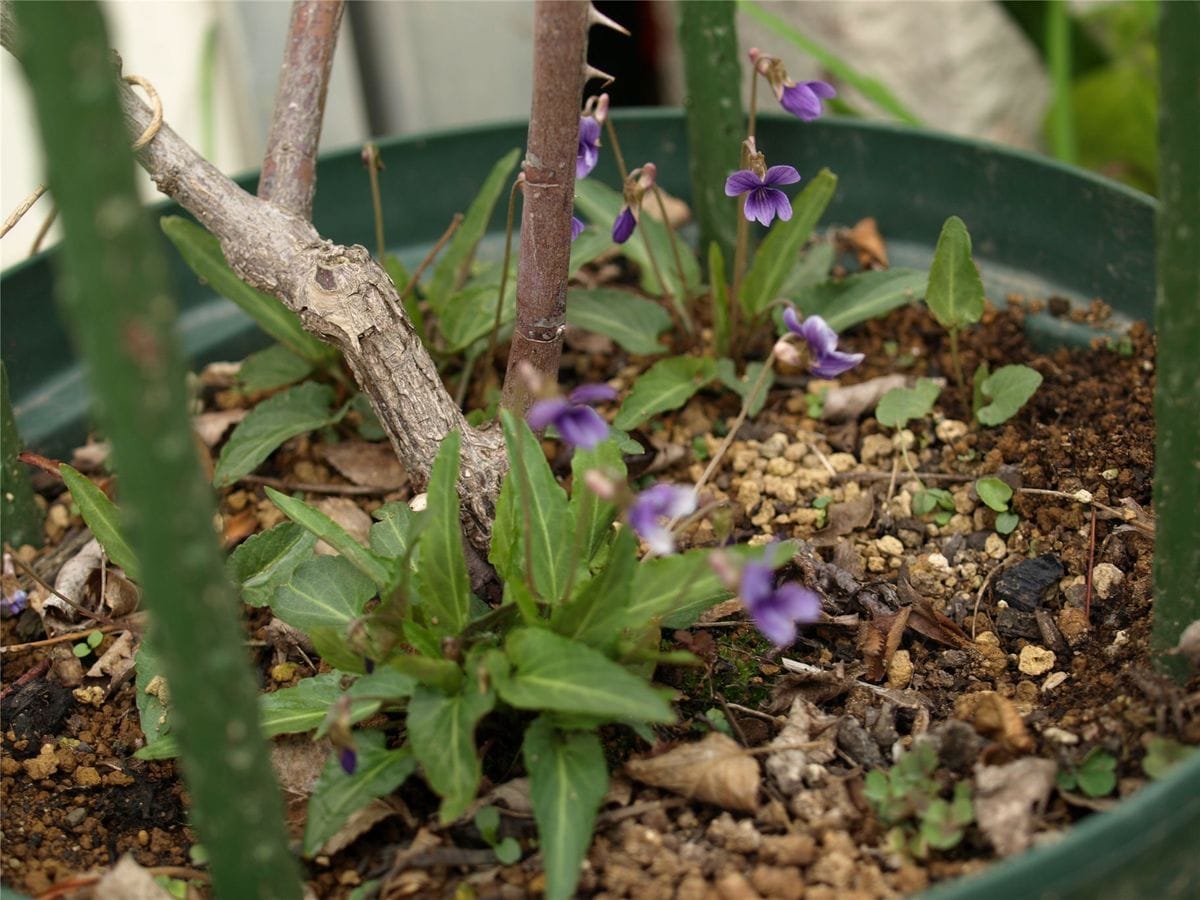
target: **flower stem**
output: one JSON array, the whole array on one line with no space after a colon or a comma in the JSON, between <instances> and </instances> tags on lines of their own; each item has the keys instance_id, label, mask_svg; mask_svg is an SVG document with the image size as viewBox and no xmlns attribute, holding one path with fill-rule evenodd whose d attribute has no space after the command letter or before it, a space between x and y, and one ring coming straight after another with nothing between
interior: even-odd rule
<instances>
[{"instance_id":1,"label":"flower stem","mask_svg":"<svg viewBox=\"0 0 1200 900\"><path fill-rule=\"evenodd\" d=\"M653 190L662 220L667 232L682 294L676 306L686 331L690 335L694 334L694 324L688 308L687 282L678 245L678 238L674 229L670 223L661 189L655 183Z\"/></svg>"},{"instance_id":2,"label":"flower stem","mask_svg":"<svg viewBox=\"0 0 1200 900\"><path fill-rule=\"evenodd\" d=\"M372 141L364 145L364 155L369 177L374 219L374 226L377 249L376 253L377 259L381 264L385 260L386 251L380 185L378 173L380 168L378 149Z\"/></svg>"},{"instance_id":3,"label":"flower stem","mask_svg":"<svg viewBox=\"0 0 1200 900\"><path fill-rule=\"evenodd\" d=\"M966 392L966 386L961 361L958 344L958 329L953 327L949 331L950 344L954 373L957 384L965 402L969 402L969 398Z\"/></svg>"},{"instance_id":4,"label":"flower stem","mask_svg":"<svg viewBox=\"0 0 1200 900\"><path fill-rule=\"evenodd\" d=\"M614 157L622 184L628 179L628 171L620 146L612 119L610 117L605 119L605 129L611 145Z\"/></svg>"},{"instance_id":5,"label":"flower stem","mask_svg":"<svg viewBox=\"0 0 1200 900\"><path fill-rule=\"evenodd\" d=\"M731 351L737 355L738 349L737 333L740 316L740 291L748 256L749 232L749 223L745 215L746 195L741 195L737 201L736 221L737 231L730 297L729 340ZM748 118L747 139L754 142L756 133L757 81L757 70L751 66L751 85Z\"/></svg>"},{"instance_id":6,"label":"flower stem","mask_svg":"<svg viewBox=\"0 0 1200 900\"><path fill-rule=\"evenodd\" d=\"M506 221L505 243L496 309L483 369L484 377L490 383L494 358L502 316L504 297L507 285L511 255L516 199L521 181L519 176L511 186Z\"/></svg>"}]
</instances>

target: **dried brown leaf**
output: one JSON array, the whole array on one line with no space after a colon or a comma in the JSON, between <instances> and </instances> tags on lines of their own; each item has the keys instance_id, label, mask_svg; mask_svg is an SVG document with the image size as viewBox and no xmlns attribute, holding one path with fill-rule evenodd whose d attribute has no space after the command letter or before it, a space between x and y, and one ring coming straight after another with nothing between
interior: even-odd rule
<instances>
[{"instance_id":1,"label":"dried brown leaf","mask_svg":"<svg viewBox=\"0 0 1200 900\"><path fill-rule=\"evenodd\" d=\"M768 746L775 749L766 758L766 767L785 797L793 796L809 784L814 767L821 769L836 756L837 723L838 717L824 715L815 705L798 696L793 702L787 716L787 722Z\"/></svg>"},{"instance_id":2,"label":"dried brown leaf","mask_svg":"<svg viewBox=\"0 0 1200 900\"><path fill-rule=\"evenodd\" d=\"M130 854L126 854L95 885L92 895L95 900L170 900L170 895L156 883L152 874L138 863Z\"/></svg>"},{"instance_id":3,"label":"dried brown leaf","mask_svg":"<svg viewBox=\"0 0 1200 900\"><path fill-rule=\"evenodd\" d=\"M701 741L680 746L658 756L630 760L625 767L627 773L640 782L727 809L754 812L758 807L758 793L761 777L758 763L747 751L730 738L718 732L711 732Z\"/></svg>"},{"instance_id":4,"label":"dried brown leaf","mask_svg":"<svg viewBox=\"0 0 1200 900\"><path fill-rule=\"evenodd\" d=\"M134 656L136 648L136 643L132 632L122 632L87 672L87 677L91 678L108 677L115 682L120 680L134 665L135 661Z\"/></svg>"},{"instance_id":5,"label":"dried brown leaf","mask_svg":"<svg viewBox=\"0 0 1200 900\"><path fill-rule=\"evenodd\" d=\"M193 429L204 445L209 448L213 448L222 439L229 428L241 421L248 414L248 409L233 409L203 413L193 418Z\"/></svg>"},{"instance_id":6,"label":"dried brown leaf","mask_svg":"<svg viewBox=\"0 0 1200 900\"><path fill-rule=\"evenodd\" d=\"M1014 755L1033 751L1034 743L1027 731L1021 715L1012 701L995 691L979 691L959 696L955 704L954 717L967 722L981 735L998 742L1002 749Z\"/></svg>"},{"instance_id":7,"label":"dried brown leaf","mask_svg":"<svg viewBox=\"0 0 1200 900\"><path fill-rule=\"evenodd\" d=\"M857 646L867 667L864 677L867 681L880 682L885 676L892 658L899 646L910 617L911 607L904 607L896 612L888 614L875 614L869 619L862 622L859 627Z\"/></svg>"},{"instance_id":8,"label":"dried brown leaf","mask_svg":"<svg viewBox=\"0 0 1200 900\"><path fill-rule=\"evenodd\" d=\"M1031 845L1037 816L1044 807L1054 787L1057 767L1054 761L1036 757L1028 757L1000 766L976 765L974 803L977 823L1001 857L1024 851Z\"/></svg>"},{"instance_id":9,"label":"dried brown leaf","mask_svg":"<svg viewBox=\"0 0 1200 900\"><path fill-rule=\"evenodd\" d=\"M357 440L322 446L319 454L347 479L357 485L393 489L401 488L407 481L407 475L390 444L361 441Z\"/></svg>"},{"instance_id":10,"label":"dried brown leaf","mask_svg":"<svg viewBox=\"0 0 1200 900\"><path fill-rule=\"evenodd\" d=\"M351 814L342 826L320 847L319 855L331 856L348 847L380 822L400 814L396 807L385 799L376 798Z\"/></svg>"},{"instance_id":11,"label":"dried brown leaf","mask_svg":"<svg viewBox=\"0 0 1200 900\"><path fill-rule=\"evenodd\" d=\"M797 698L802 698L816 705L825 703L847 692L853 685L854 681L846 674L844 665L839 662L834 669L797 672L788 672L776 680L769 707L770 712L777 714L789 708Z\"/></svg>"},{"instance_id":12,"label":"dried brown leaf","mask_svg":"<svg viewBox=\"0 0 1200 900\"><path fill-rule=\"evenodd\" d=\"M874 378L867 381L851 385L832 387L827 391L821 413L821 420L828 422L841 422L857 419L869 411L874 409L884 394L895 388L903 388L909 386L909 379L903 374L893 374Z\"/></svg>"},{"instance_id":13,"label":"dried brown leaf","mask_svg":"<svg viewBox=\"0 0 1200 900\"><path fill-rule=\"evenodd\" d=\"M313 505L348 532L360 543L367 547L369 541L369 534L372 521L370 516L350 498L342 497L327 497L318 501ZM336 555L336 551L323 541L319 541L314 550L319 554Z\"/></svg>"},{"instance_id":14,"label":"dried brown leaf","mask_svg":"<svg viewBox=\"0 0 1200 900\"><path fill-rule=\"evenodd\" d=\"M829 538L844 536L869 525L873 517L875 508L875 498L872 490L865 490L852 500L831 504L828 508L827 526L820 534L821 541L815 543L825 543Z\"/></svg>"},{"instance_id":15,"label":"dried brown leaf","mask_svg":"<svg viewBox=\"0 0 1200 900\"><path fill-rule=\"evenodd\" d=\"M861 220L845 233L845 237L863 269L876 269L887 268L889 264L886 246L874 217L868 217Z\"/></svg>"}]
</instances>

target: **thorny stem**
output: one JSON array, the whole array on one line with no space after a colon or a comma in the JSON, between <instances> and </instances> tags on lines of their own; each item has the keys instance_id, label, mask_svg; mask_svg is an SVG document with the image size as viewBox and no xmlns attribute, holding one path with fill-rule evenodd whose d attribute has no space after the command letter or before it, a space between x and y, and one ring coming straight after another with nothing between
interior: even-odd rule
<instances>
[{"instance_id":1,"label":"thorny stem","mask_svg":"<svg viewBox=\"0 0 1200 900\"><path fill-rule=\"evenodd\" d=\"M683 322L685 329L689 335L694 334L694 325L688 309L687 282L678 245L678 238L674 229L670 223L664 198L661 190L656 183L653 187L654 194L664 226L667 232L678 278L683 296L678 298L677 309Z\"/></svg>"},{"instance_id":2,"label":"thorny stem","mask_svg":"<svg viewBox=\"0 0 1200 900\"><path fill-rule=\"evenodd\" d=\"M374 225L377 249L377 258L382 264L386 255L386 244L384 230L382 204L379 178L378 173L382 166L377 146L372 142L368 142L363 148L363 155L369 177L374 219Z\"/></svg>"},{"instance_id":3,"label":"thorny stem","mask_svg":"<svg viewBox=\"0 0 1200 900\"><path fill-rule=\"evenodd\" d=\"M580 0L536 0L534 8L534 49L533 92L526 154L522 169L526 179L522 217L516 317L503 390L502 404L519 416L525 413L534 398L520 371L526 363L553 385L557 381L566 321L566 291L571 245L570 237L579 131L579 110L584 80L589 4Z\"/></svg>"},{"instance_id":4,"label":"thorny stem","mask_svg":"<svg viewBox=\"0 0 1200 900\"><path fill-rule=\"evenodd\" d=\"M503 310L504 297L507 285L510 264L516 200L522 180L519 175L514 181L510 193L506 222L505 243L496 309L483 371L487 384L491 383L494 359Z\"/></svg>"},{"instance_id":5,"label":"thorny stem","mask_svg":"<svg viewBox=\"0 0 1200 900\"><path fill-rule=\"evenodd\" d=\"M344 6L343 0L294 0L287 44L281 69L278 91L257 196L307 220L311 218L312 200L315 187L317 151L333 57Z\"/></svg>"}]
</instances>

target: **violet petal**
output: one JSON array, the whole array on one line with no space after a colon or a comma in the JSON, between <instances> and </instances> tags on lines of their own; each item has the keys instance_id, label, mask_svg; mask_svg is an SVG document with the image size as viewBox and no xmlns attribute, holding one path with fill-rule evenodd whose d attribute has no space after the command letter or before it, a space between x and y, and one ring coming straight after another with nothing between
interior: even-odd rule
<instances>
[{"instance_id":1,"label":"violet petal","mask_svg":"<svg viewBox=\"0 0 1200 900\"><path fill-rule=\"evenodd\" d=\"M554 423L563 441L573 446L585 449L592 449L608 437L609 428L603 418L593 409L587 406L570 406L555 419Z\"/></svg>"},{"instance_id":2,"label":"violet petal","mask_svg":"<svg viewBox=\"0 0 1200 900\"><path fill-rule=\"evenodd\" d=\"M570 406L567 400L560 398L554 398L535 402L532 406L526 416L526 420L532 430L538 431L545 428L556 421Z\"/></svg>"},{"instance_id":3,"label":"violet petal","mask_svg":"<svg viewBox=\"0 0 1200 900\"><path fill-rule=\"evenodd\" d=\"M725 194L730 197L737 196L762 186L763 182L751 170L739 170L730 175L727 179L725 186Z\"/></svg>"},{"instance_id":4,"label":"violet petal","mask_svg":"<svg viewBox=\"0 0 1200 900\"><path fill-rule=\"evenodd\" d=\"M799 332L809 346L816 361L820 361L829 354L835 351L837 343L837 333L819 316L813 315L808 317L801 323Z\"/></svg>"},{"instance_id":5,"label":"violet petal","mask_svg":"<svg viewBox=\"0 0 1200 900\"><path fill-rule=\"evenodd\" d=\"M762 182L765 185L770 186L795 183L801 180L801 176L795 168L789 165L778 165L769 168Z\"/></svg>"},{"instance_id":6,"label":"violet petal","mask_svg":"<svg viewBox=\"0 0 1200 900\"><path fill-rule=\"evenodd\" d=\"M572 390L568 397L569 401L574 404L592 404L615 400L618 395L616 390L607 384L597 383L581 385Z\"/></svg>"},{"instance_id":7,"label":"violet petal","mask_svg":"<svg viewBox=\"0 0 1200 900\"><path fill-rule=\"evenodd\" d=\"M636 227L636 220L630 208L624 206L613 224L612 237L614 242L620 244L626 242L632 235Z\"/></svg>"}]
</instances>

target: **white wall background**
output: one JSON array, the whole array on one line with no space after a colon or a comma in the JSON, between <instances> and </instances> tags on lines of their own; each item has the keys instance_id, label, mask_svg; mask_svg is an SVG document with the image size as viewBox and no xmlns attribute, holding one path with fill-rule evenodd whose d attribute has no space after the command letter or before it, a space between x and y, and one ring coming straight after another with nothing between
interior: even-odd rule
<instances>
[{"instance_id":1,"label":"white wall background","mask_svg":"<svg viewBox=\"0 0 1200 900\"><path fill-rule=\"evenodd\" d=\"M369 105L380 133L399 134L527 116L531 81L532 0L383 0L358 3L344 18L327 105L322 148L359 144L369 136ZM765 5L862 71L879 79L933 127L1031 147L1037 142L1047 96L1045 78L1033 48L994 4L964 0L832 0L776 0ZM113 43L124 59L124 72L146 76L160 91L167 121L191 143L201 146L201 75L206 34L218 28L214 91L214 163L231 174L260 165L291 6L280 0L107 0L105 6ZM6 216L42 180L40 154L20 68L4 53L0 73L0 213ZM793 78L818 77L818 69L782 40L744 16L738 20L744 48L755 44L786 59ZM44 197L0 244L0 264L7 266L23 259L52 202ZM668 102L680 102L679 54L672 43L661 48ZM674 34L674 8L666 3L660 11L668 41ZM376 73L365 86L358 74L364 69ZM351 14L362 27L350 28ZM154 187L144 179L147 198Z\"/></svg>"}]
</instances>

